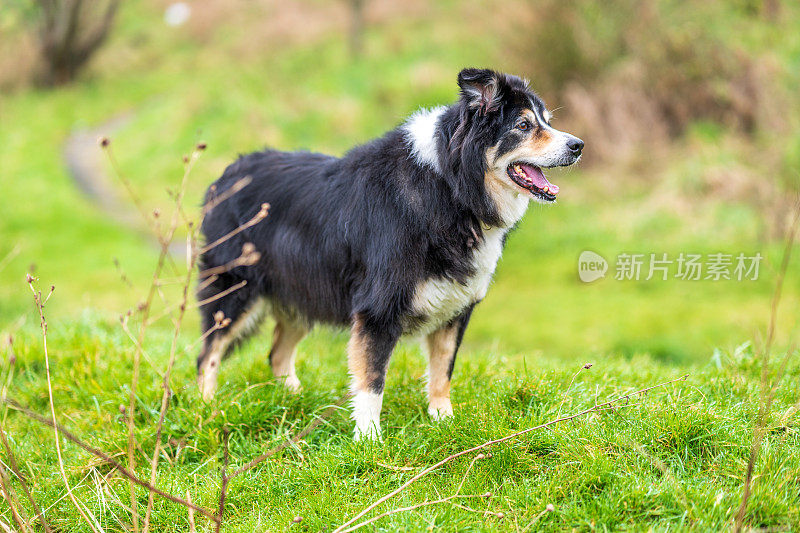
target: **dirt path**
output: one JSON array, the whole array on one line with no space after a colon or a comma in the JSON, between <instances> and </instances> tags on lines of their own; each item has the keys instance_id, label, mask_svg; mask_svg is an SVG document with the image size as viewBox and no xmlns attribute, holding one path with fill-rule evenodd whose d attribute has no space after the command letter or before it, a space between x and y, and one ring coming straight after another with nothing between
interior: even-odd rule
<instances>
[{"instance_id":1,"label":"dirt path","mask_svg":"<svg viewBox=\"0 0 800 533\"><path fill-rule=\"evenodd\" d=\"M83 128L75 130L68 136L64 144L63 153L64 161L69 175L80 191L109 219L147 237L154 247L160 247L156 239L150 232L143 220L141 215L132 203L120 193L120 189L116 179L107 172L109 165L108 160L99 145L99 139L111 136L130 122L133 117L132 112L117 116L94 128ZM170 247L171 254L178 257L186 256L185 244L177 242Z\"/></svg>"},{"instance_id":2,"label":"dirt path","mask_svg":"<svg viewBox=\"0 0 800 533\"><path fill-rule=\"evenodd\" d=\"M131 204L121 198L113 177L107 173L108 162L99 145L99 138L109 137L131 120L132 115L125 114L116 117L95 128L74 130L66 140L63 151L64 160L69 174L76 185L92 203L114 221L138 231L143 229L140 215Z\"/></svg>"}]
</instances>

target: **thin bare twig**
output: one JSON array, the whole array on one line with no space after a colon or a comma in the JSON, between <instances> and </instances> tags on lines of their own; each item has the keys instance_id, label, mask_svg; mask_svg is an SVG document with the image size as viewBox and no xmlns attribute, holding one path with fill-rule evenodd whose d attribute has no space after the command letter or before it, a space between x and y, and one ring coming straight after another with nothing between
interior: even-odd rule
<instances>
[{"instance_id":1,"label":"thin bare twig","mask_svg":"<svg viewBox=\"0 0 800 533\"><path fill-rule=\"evenodd\" d=\"M734 531L738 533L742 530L748 501L750 497L754 467L760 453L761 446L766 433L767 418L771 409L777 386L781 379L792 350L787 351L775 380L775 385L771 387L769 376L769 362L776 328L778 309L781 298L784 281L787 273L793 247L800 224L800 198L795 207L794 217L787 231L782 259L779 269L770 309L770 316L766 340L763 347L761 357L761 396L759 404L759 410L744 481L742 499L736 516Z\"/></svg>"},{"instance_id":2,"label":"thin bare twig","mask_svg":"<svg viewBox=\"0 0 800 533\"><path fill-rule=\"evenodd\" d=\"M169 381L176 357L178 340L188 302L189 288L191 284L196 256L191 254L190 260L183 286L182 297L177 319L174 327L169 359L162 383L163 390L159 418L157 424L154 450L151 462L151 469L150 484L154 486L161 448L161 438L163 425L171 394ZM153 493L150 491L144 520L143 533L149 532L150 517L153 505Z\"/></svg>"},{"instance_id":3,"label":"thin bare twig","mask_svg":"<svg viewBox=\"0 0 800 533\"><path fill-rule=\"evenodd\" d=\"M247 280L242 280L242 281L215 295L206 299L199 301L194 305L197 307L201 307L226 296L231 293L242 288L247 284Z\"/></svg>"},{"instance_id":4,"label":"thin bare twig","mask_svg":"<svg viewBox=\"0 0 800 533\"><path fill-rule=\"evenodd\" d=\"M631 447L635 449L640 454L645 458L667 478L674 486L679 498L685 509L691 519L691 508L689 500L679 481L664 461L657 457L649 453L643 445L630 439L626 439Z\"/></svg>"},{"instance_id":5,"label":"thin bare twig","mask_svg":"<svg viewBox=\"0 0 800 533\"><path fill-rule=\"evenodd\" d=\"M246 254L244 253L239 257L225 264L207 269L200 272L199 276L201 279L211 275L216 275L228 272L239 266L250 266L256 263L260 257L257 251L251 254Z\"/></svg>"},{"instance_id":6,"label":"thin bare twig","mask_svg":"<svg viewBox=\"0 0 800 533\"><path fill-rule=\"evenodd\" d=\"M505 513L493 511L488 509L484 510L475 509L465 505L450 501L450 505L467 511L480 514L484 516L493 516L501 519L505 517Z\"/></svg>"},{"instance_id":7,"label":"thin bare twig","mask_svg":"<svg viewBox=\"0 0 800 533\"><path fill-rule=\"evenodd\" d=\"M134 204L143 219L153 233L158 233L157 227L154 220L148 212L139 196L136 192L131 183L124 174L114 155L112 146L108 138L103 137L100 141L100 145L106 154L113 171L117 178L122 184L131 200Z\"/></svg>"},{"instance_id":8,"label":"thin bare twig","mask_svg":"<svg viewBox=\"0 0 800 533\"><path fill-rule=\"evenodd\" d=\"M568 396L575 379L582 370L587 370L593 366L591 363L586 363L573 375L562 400L560 404L559 403L559 408L557 414L557 418L561 416L561 411L562 407Z\"/></svg>"},{"instance_id":9,"label":"thin bare twig","mask_svg":"<svg viewBox=\"0 0 800 533\"><path fill-rule=\"evenodd\" d=\"M380 462L376 462L377 465L382 467L385 468L396 471L407 471L405 472L418 470L418 468L403 466L395 466L387 464Z\"/></svg>"},{"instance_id":10,"label":"thin bare twig","mask_svg":"<svg viewBox=\"0 0 800 533\"><path fill-rule=\"evenodd\" d=\"M520 533L524 533L534 525L546 514L554 511L555 509L552 504L547 504L546 508L537 515Z\"/></svg>"},{"instance_id":11,"label":"thin bare twig","mask_svg":"<svg viewBox=\"0 0 800 533\"><path fill-rule=\"evenodd\" d=\"M141 357L143 349L144 339L148 324L148 318L152 305L153 300L158 290L158 282L166 261L169 256L169 248L177 230L180 214L180 210L185 191L187 179L202 148L195 149L186 164L178 193L175 200L176 206L169 227L165 233L161 232L158 224L152 223L130 184L123 176L108 146L108 141L100 144L105 148L114 169L118 177L125 185L129 193L161 244L161 248L146 300L142 305L142 319L134 352L133 369L130 390L127 426L128 432L128 458L130 470L135 471L134 435L134 421L136 405L136 392L139 378ZM133 527L134 533L138 533L139 527L139 522L135 484L129 483Z\"/></svg>"},{"instance_id":12,"label":"thin bare twig","mask_svg":"<svg viewBox=\"0 0 800 533\"><path fill-rule=\"evenodd\" d=\"M329 407L318 417L314 420L303 430L287 440L255 458L235 471L227 478L232 479L245 472L251 469L268 458L303 439L326 420L330 415L350 398L351 394L347 393L334 404Z\"/></svg>"},{"instance_id":13,"label":"thin bare twig","mask_svg":"<svg viewBox=\"0 0 800 533\"><path fill-rule=\"evenodd\" d=\"M485 453L478 453L472 460L468 466L456 491L455 490L455 494L460 494L461 490L462 489L468 475L476 461L483 459L487 457Z\"/></svg>"},{"instance_id":14,"label":"thin bare twig","mask_svg":"<svg viewBox=\"0 0 800 533\"><path fill-rule=\"evenodd\" d=\"M183 354L195 348L199 344L204 341L212 334L216 331L223 329L228 326L231 322L230 318L223 319L225 320L215 322L215 324L205 332L197 339L189 345L185 347L182 351Z\"/></svg>"},{"instance_id":15,"label":"thin bare twig","mask_svg":"<svg viewBox=\"0 0 800 533\"><path fill-rule=\"evenodd\" d=\"M262 203L259 211L250 219L225 235L201 248L198 253L201 255L207 252L223 243L239 233L257 224L266 218L269 208L269 203Z\"/></svg>"},{"instance_id":16,"label":"thin bare twig","mask_svg":"<svg viewBox=\"0 0 800 533\"><path fill-rule=\"evenodd\" d=\"M651 390L677 382L685 380L689 374L685 374L678 378L626 394L584 410L572 415L554 419L545 423L490 441L448 456L417 474L411 478L399 487L375 501L349 520L335 529L333 533L341 533L352 524L376 507L396 495L421 478L445 464L457 458L518 437L522 435L588 414L607 408L613 408L614 404L624 400L629 401L632 396L643 394Z\"/></svg>"},{"instance_id":17,"label":"thin bare twig","mask_svg":"<svg viewBox=\"0 0 800 533\"><path fill-rule=\"evenodd\" d=\"M56 430L62 436L111 466L130 481L166 499L192 509L202 514L214 522L218 519L213 512L164 491L139 478L112 457L98 449L91 446L63 427L11 399L6 399L5 402L13 409L31 419Z\"/></svg>"},{"instance_id":18,"label":"thin bare twig","mask_svg":"<svg viewBox=\"0 0 800 533\"><path fill-rule=\"evenodd\" d=\"M253 180L249 175L239 179L230 187L217 196L212 197L203 207L201 215L203 219L209 212L222 203L230 198L250 184ZM212 194L216 189L216 185L212 185Z\"/></svg>"},{"instance_id":19,"label":"thin bare twig","mask_svg":"<svg viewBox=\"0 0 800 533\"><path fill-rule=\"evenodd\" d=\"M4 498L7 502L12 513L12 517L17 524L21 531L27 532L29 529L26 524L26 520L20 515L17 509L18 506L15 502L16 498L12 488L11 488L7 474L1 463L0 464L0 489L2 492Z\"/></svg>"},{"instance_id":20,"label":"thin bare twig","mask_svg":"<svg viewBox=\"0 0 800 533\"><path fill-rule=\"evenodd\" d=\"M223 429L223 465L221 471L221 486L217 518L215 529L216 533L220 532L221 527L224 514L224 507L227 489L230 478L227 474L227 470L229 458L229 432L226 425Z\"/></svg>"},{"instance_id":21,"label":"thin bare twig","mask_svg":"<svg viewBox=\"0 0 800 533\"><path fill-rule=\"evenodd\" d=\"M170 494L139 478L112 457L86 443L69 431L11 399L2 400L13 409L42 424L57 429L62 436L111 466L132 482L166 499L187 507L190 513L190 524L194 521L192 512L196 511L204 515L216 525L219 521L218 515L193 503L189 497L185 499ZM342 405L351 395L345 395L313 421L302 431L286 441L252 460L229 475L225 476L228 482L232 479L250 469L289 446L294 444L304 438L327 419L334 410Z\"/></svg>"},{"instance_id":22,"label":"thin bare twig","mask_svg":"<svg viewBox=\"0 0 800 533\"><path fill-rule=\"evenodd\" d=\"M189 506L187 507L188 515L189 527L190 533L196 533L196 526L194 516L194 512L193 507ZM191 496L189 491L187 488L186 495L186 501L191 504L192 502Z\"/></svg>"},{"instance_id":23,"label":"thin bare twig","mask_svg":"<svg viewBox=\"0 0 800 533\"><path fill-rule=\"evenodd\" d=\"M75 497L69 484L65 470L62 456L57 422L54 405L48 352L47 345L47 324L44 313L44 305L53 293L54 287L52 286L47 298L43 300L41 292L36 290L34 286L34 278L29 274L27 277L27 281L34 298L34 302L38 311L40 319L40 325L42 333L49 401L55 437L55 443L59 468L69 498L80 514L94 532L99 533L99 529L94 525L96 520L89 510L84 510Z\"/></svg>"},{"instance_id":24,"label":"thin bare twig","mask_svg":"<svg viewBox=\"0 0 800 533\"><path fill-rule=\"evenodd\" d=\"M213 278L212 283L218 279L218 275L229 271L236 267L253 265L259 260L260 254L254 250L253 244L247 244L241 255L230 262L223 265L202 271L198 274L200 278L205 278L205 280L199 284L198 292L209 285L206 280ZM198 308L224 297L242 288L247 284L247 279L242 281L206 299L199 301L191 306ZM175 304L169 305L160 313L152 318L148 318L148 327L167 316L171 314L182 305L185 305L181 302ZM190 259L191 263L187 270L192 271L197 262L197 256L193 254ZM161 279L156 282L159 292L163 299L163 295L160 291L160 287L164 286Z\"/></svg>"},{"instance_id":25,"label":"thin bare twig","mask_svg":"<svg viewBox=\"0 0 800 533\"><path fill-rule=\"evenodd\" d=\"M46 533L51 533L51 529L46 521L40 508L29 489L28 484L25 478L22 474L13 451L8 440L7 433L4 425L7 412L7 406L3 411L2 419L0 419L0 438L6 453L9 467L16 477L28 501ZM0 399L5 399L10 384L13 377L13 371L16 358L13 345L13 338L10 333L6 341L8 352L8 371L6 376L6 380L0 392Z\"/></svg>"},{"instance_id":26,"label":"thin bare twig","mask_svg":"<svg viewBox=\"0 0 800 533\"><path fill-rule=\"evenodd\" d=\"M147 362L156 372L160 372L144 347L139 345L137 336L134 335L129 326L129 315L122 315L120 318L121 327L131 341L134 347L140 350L142 356Z\"/></svg>"},{"instance_id":27,"label":"thin bare twig","mask_svg":"<svg viewBox=\"0 0 800 533\"><path fill-rule=\"evenodd\" d=\"M34 499L26 481L20 470L14 454L7 439L5 428L0 423L0 439L2 442L8 458L10 468L17 478L29 502L46 533L51 533L52 531L47 523L40 507Z\"/></svg>"},{"instance_id":28,"label":"thin bare twig","mask_svg":"<svg viewBox=\"0 0 800 533\"><path fill-rule=\"evenodd\" d=\"M462 495L456 494L435 500L426 501L409 506L390 510L343 530L342 533L351 532L366 526L382 518L395 514L412 510L423 507L449 502L456 499L469 499L486 498L491 497L491 493L484 493L486 494L466 495Z\"/></svg>"},{"instance_id":29,"label":"thin bare twig","mask_svg":"<svg viewBox=\"0 0 800 533\"><path fill-rule=\"evenodd\" d=\"M134 433L134 420L136 405L136 391L139 378L140 362L147 323L147 319L156 289L156 283L168 253L168 244L162 244L162 248L154 274L149 293L142 312L142 321L138 337L136 341L134 353L133 370L130 389L127 426L128 432L128 462L130 470L135 472ZM138 533L138 522L137 501L134 483L130 482L130 496L134 533Z\"/></svg>"},{"instance_id":30,"label":"thin bare twig","mask_svg":"<svg viewBox=\"0 0 800 533\"><path fill-rule=\"evenodd\" d=\"M212 284L219 279L219 275L212 275L202 281L198 283L197 290L199 292L206 288Z\"/></svg>"}]
</instances>

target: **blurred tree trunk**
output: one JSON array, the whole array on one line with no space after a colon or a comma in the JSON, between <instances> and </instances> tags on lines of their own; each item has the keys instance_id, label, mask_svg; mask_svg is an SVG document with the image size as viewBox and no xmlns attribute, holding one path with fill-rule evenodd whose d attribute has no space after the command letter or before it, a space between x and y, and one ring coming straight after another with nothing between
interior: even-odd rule
<instances>
[{"instance_id":1,"label":"blurred tree trunk","mask_svg":"<svg viewBox=\"0 0 800 533\"><path fill-rule=\"evenodd\" d=\"M780 0L765 0L763 6L763 11L766 19L772 22L776 22L779 18L781 9Z\"/></svg>"},{"instance_id":2,"label":"blurred tree trunk","mask_svg":"<svg viewBox=\"0 0 800 533\"><path fill-rule=\"evenodd\" d=\"M350 45L350 51L353 58L361 57L363 50L364 16L364 0L350 0L350 33L349 37Z\"/></svg>"},{"instance_id":3,"label":"blurred tree trunk","mask_svg":"<svg viewBox=\"0 0 800 533\"><path fill-rule=\"evenodd\" d=\"M72 81L106 39L113 22L120 0L109 0L105 2L94 0L38 0L40 20L39 43L44 65L41 81L44 85L51 86L64 84Z\"/></svg>"}]
</instances>

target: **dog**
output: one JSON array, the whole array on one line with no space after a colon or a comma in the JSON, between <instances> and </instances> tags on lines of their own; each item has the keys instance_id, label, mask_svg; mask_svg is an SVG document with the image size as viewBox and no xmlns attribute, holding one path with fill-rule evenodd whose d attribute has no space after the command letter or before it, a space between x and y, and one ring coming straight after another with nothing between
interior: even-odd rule
<instances>
[{"instance_id":1,"label":"dog","mask_svg":"<svg viewBox=\"0 0 800 533\"><path fill-rule=\"evenodd\" d=\"M532 202L554 204L560 188L546 179L541 169L574 164L581 157L584 141L550 126L551 114L525 79L485 69L466 68L458 74L459 99L452 105L420 110L395 129L338 157L315 153L266 150L239 157L209 189L204 201L212 206L200 227L207 243L220 242L203 253L200 259L201 281L198 293L205 342L197 359L198 381L203 397L210 400L216 388L221 361L238 344L254 332L269 312L276 322L269 359L273 374L293 391L301 386L295 371L296 345L316 323L349 327L351 334L347 347L355 438L381 438L380 417L387 366L396 343L404 335L423 336L427 345L429 362L428 413L436 420L453 415L449 388L456 355L475 305L485 297L509 233ZM270 204L269 215L257 224L252 224L263 204ZM255 260L236 263L244 248L257 253ZM226 195L243 177L251 180L241 192Z\"/></svg>"}]
</instances>

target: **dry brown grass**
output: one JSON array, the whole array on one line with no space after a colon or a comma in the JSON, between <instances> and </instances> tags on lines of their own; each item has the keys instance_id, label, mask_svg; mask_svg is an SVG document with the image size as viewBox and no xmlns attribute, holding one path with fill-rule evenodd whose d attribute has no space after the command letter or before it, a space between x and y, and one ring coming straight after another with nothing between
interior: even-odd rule
<instances>
[{"instance_id":1,"label":"dry brown grass","mask_svg":"<svg viewBox=\"0 0 800 533\"><path fill-rule=\"evenodd\" d=\"M598 12L592 9L591 2L563 2L549 0L535 6L519 3L512 8L520 31L512 32L511 46L516 68L531 75L537 88L547 99L556 100L564 109L555 115L563 126L583 133L592 149L586 151L587 161L617 162L627 160L639 150L665 144L681 134L695 121L704 120L720 124L727 130L750 134L757 131L786 129L785 110L789 97L777 82L781 70L769 56L755 56L721 41L713 31L698 23L684 24L674 13L664 14L657 0L642 2L615 0ZM699 20L711 19L717 14L713 7L696 13Z\"/></svg>"},{"instance_id":2,"label":"dry brown grass","mask_svg":"<svg viewBox=\"0 0 800 533\"><path fill-rule=\"evenodd\" d=\"M13 28L0 28L2 35L0 39L0 93L19 90L30 84L35 79L39 58L39 52L33 34Z\"/></svg>"},{"instance_id":3,"label":"dry brown grass","mask_svg":"<svg viewBox=\"0 0 800 533\"><path fill-rule=\"evenodd\" d=\"M276 0L257 0L237 3L234 10L229 0L208 0L200 4L192 4L192 13L184 28L190 37L201 44L227 47L240 58L262 55L277 46L283 47L310 43L332 33L340 34L345 40L351 23L350 2L345 0L330 1L306 0L283 2ZM367 27L379 25L397 18L421 15L430 9L429 4L421 0L398 2L387 0L372 0L364 3L364 20ZM161 11L173 2L169 0L153 0L152 5Z\"/></svg>"}]
</instances>

